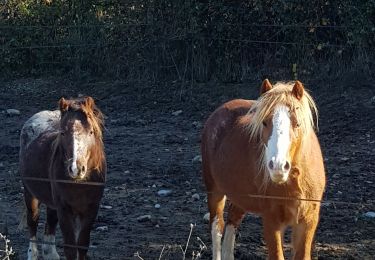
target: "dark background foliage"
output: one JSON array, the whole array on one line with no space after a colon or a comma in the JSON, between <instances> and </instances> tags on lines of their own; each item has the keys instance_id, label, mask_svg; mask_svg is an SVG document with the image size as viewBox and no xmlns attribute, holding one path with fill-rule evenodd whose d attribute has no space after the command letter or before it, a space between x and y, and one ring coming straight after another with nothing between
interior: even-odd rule
<instances>
[{"instance_id":1,"label":"dark background foliage","mask_svg":"<svg viewBox=\"0 0 375 260\"><path fill-rule=\"evenodd\" d=\"M370 72L373 65L373 47L375 42L375 0L362 1L342 0L306 1L292 0L282 1L268 0L236 1L212 0L208 1L188 0L165 1L159 0L132 1L122 0L69 1L65 0L2 0L0 8L0 76L6 78L52 75L68 75L80 79L95 78L108 78L124 80L190 80L203 81L218 80L224 82L242 82L250 76L252 71L262 71L263 75L275 68L283 68L297 77L297 73L308 75L315 68L322 68L322 63L331 65L324 70L350 65L355 61L357 67L366 67Z\"/></svg>"}]
</instances>

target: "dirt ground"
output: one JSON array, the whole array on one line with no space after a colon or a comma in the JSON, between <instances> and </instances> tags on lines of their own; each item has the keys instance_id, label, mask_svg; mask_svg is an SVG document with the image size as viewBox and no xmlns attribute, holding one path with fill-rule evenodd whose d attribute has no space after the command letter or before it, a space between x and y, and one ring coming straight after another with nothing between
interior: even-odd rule
<instances>
[{"instance_id":1,"label":"dirt ground","mask_svg":"<svg viewBox=\"0 0 375 260\"><path fill-rule=\"evenodd\" d=\"M199 151L200 133L204 121L215 108L225 101L235 98L257 98L259 83L236 85L182 85L177 82L162 86L145 85L141 86L131 86L119 83L96 83L83 86L64 80L49 79L37 80L25 79L0 84L0 229L7 232L16 255L13 259L24 259L28 244L26 231L16 232L22 209L22 193L18 170L19 135L22 124L32 115L40 110L56 108L57 102L61 96L92 95L106 116L105 144L108 161L108 179L102 205L111 207L101 207L94 229L91 234L92 247L89 252L91 259L140 259L135 253L145 259L158 259L163 249L162 259L182 259L181 245L185 249L191 223L195 224L186 254L190 260L193 252L200 251L198 237L207 245L208 249L202 251L202 259L209 259L211 242L208 224L204 221L203 216L207 212L206 197L200 173ZM349 83L321 84L317 82L308 86L320 109L319 134L324 154L328 180L324 198L331 201L350 202L358 204L323 203L320 222L316 236L314 259L375 259L375 218L367 218L363 214L369 211L375 211L375 85L371 83ZM266 249L261 233L262 228L260 218L249 214L242 223L238 233L235 251L236 259L265 259ZM169 188L173 193L165 197L158 196L157 191ZM4 111L9 108L20 109L20 115L9 115ZM42 210L39 232L41 240L45 217ZM136 219L143 215L151 215L151 220L140 222ZM101 231L96 229L106 225L109 230ZM60 231L57 238L57 244L62 244ZM290 259L290 248L287 244L286 251ZM155 204L160 204L160 208L155 208ZM62 247L57 249L62 254Z\"/></svg>"}]
</instances>

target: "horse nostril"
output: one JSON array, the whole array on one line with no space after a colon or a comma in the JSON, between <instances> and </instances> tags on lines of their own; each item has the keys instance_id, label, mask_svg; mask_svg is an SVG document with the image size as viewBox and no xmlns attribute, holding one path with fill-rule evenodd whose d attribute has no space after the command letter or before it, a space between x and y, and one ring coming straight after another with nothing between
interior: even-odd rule
<instances>
[{"instance_id":1,"label":"horse nostril","mask_svg":"<svg viewBox=\"0 0 375 260\"><path fill-rule=\"evenodd\" d=\"M284 170L287 171L290 169L290 164L287 160L284 166Z\"/></svg>"},{"instance_id":2,"label":"horse nostril","mask_svg":"<svg viewBox=\"0 0 375 260\"><path fill-rule=\"evenodd\" d=\"M69 168L68 168L70 173L72 173L73 172L72 167L73 166L69 166Z\"/></svg>"},{"instance_id":3,"label":"horse nostril","mask_svg":"<svg viewBox=\"0 0 375 260\"><path fill-rule=\"evenodd\" d=\"M82 166L81 171L84 172L85 172L85 166Z\"/></svg>"},{"instance_id":4,"label":"horse nostril","mask_svg":"<svg viewBox=\"0 0 375 260\"><path fill-rule=\"evenodd\" d=\"M274 166L273 161L271 160L268 165L271 170L273 170Z\"/></svg>"}]
</instances>

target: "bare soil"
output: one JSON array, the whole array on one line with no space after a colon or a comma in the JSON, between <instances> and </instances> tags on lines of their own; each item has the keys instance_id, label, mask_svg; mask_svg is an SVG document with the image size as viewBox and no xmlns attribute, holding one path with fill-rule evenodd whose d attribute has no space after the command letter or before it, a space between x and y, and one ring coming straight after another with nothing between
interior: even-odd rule
<instances>
[{"instance_id":1,"label":"bare soil","mask_svg":"<svg viewBox=\"0 0 375 260\"><path fill-rule=\"evenodd\" d=\"M185 248L191 225L195 223L186 256L190 260L193 251L200 251L198 237L209 247L202 251L202 259L210 259L210 248L211 242L209 228L203 217L207 211L205 190L201 180L199 156L200 131L205 120L214 109L224 102L234 98L246 98L253 99L257 97L259 83L236 85L218 85L212 84L182 85L177 82L161 86L114 83L101 83L82 85L65 80L49 79L25 79L0 84L0 231L7 232L15 253L14 259L24 259L28 245L27 231L16 232L22 210L22 187L18 173L19 134L23 123L32 115L41 110L56 108L58 99L62 96L74 96L81 94L93 96L106 116L105 142L109 168L105 194L101 205L113 207L101 208L92 234L92 247L89 252L91 259L138 259L133 255L138 252L140 257L147 259L158 259L164 246L162 259L182 259L181 246ZM319 136L324 154L328 182L324 198L329 201L350 202L358 204L323 203L320 222L316 236L314 259L375 259L375 218L367 218L363 214L369 211L375 211L375 86L370 83L353 84L345 82L332 84L316 84L309 86L320 110ZM266 255L260 218L249 214L242 223L237 236L235 253L236 259L264 259ZM173 192L167 197L157 196L157 190L169 189ZM22 114L10 116L4 111L10 108L19 109ZM45 217L42 209L39 234L41 240ZM151 215L151 220L140 222L136 219L143 215ZM57 244L62 244L61 232L58 232ZM95 230L102 226L108 226L108 231ZM200 194L198 200L191 198L194 193ZM290 247L286 245L287 255L290 259ZM59 245L58 250L62 256L63 250ZM155 204L160 204L160 208L155 208ZM172 114L179 110L183 112Z\"/></svg>"}]
</instances>

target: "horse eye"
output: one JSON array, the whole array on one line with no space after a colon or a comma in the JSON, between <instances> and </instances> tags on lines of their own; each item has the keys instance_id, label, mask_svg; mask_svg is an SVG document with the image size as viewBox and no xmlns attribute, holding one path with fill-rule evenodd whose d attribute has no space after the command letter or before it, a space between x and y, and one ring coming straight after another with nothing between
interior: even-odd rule
<instances>
[{"instance_id":1,"label":"horse eye","mask_svg":"<svg viewBox=\"0 0 375 260\"><path fill-rule=\"evenodd\" d=\"M90 132L90 136L91 135L94 133L92 129Z\"/></svg>"},{"instance_id":2,"label":"horse eye","mask_svg":"<svg viewBox=\"0 0 375 260\"><path fill-rule=\"evenodd\" d=\"M263 126L266 127L267 127L267 123L263 121Z\"/></svg>"},{"instance_id":3,"label":"horse eye","mask_svg":"<svg viewBox=\"0 0 375 260\"><path fill-rule=\"evenodd\" d=\"M61 131L60 133L63 137L65 134L65 132Z\"/></svg>"}]
</instances>

